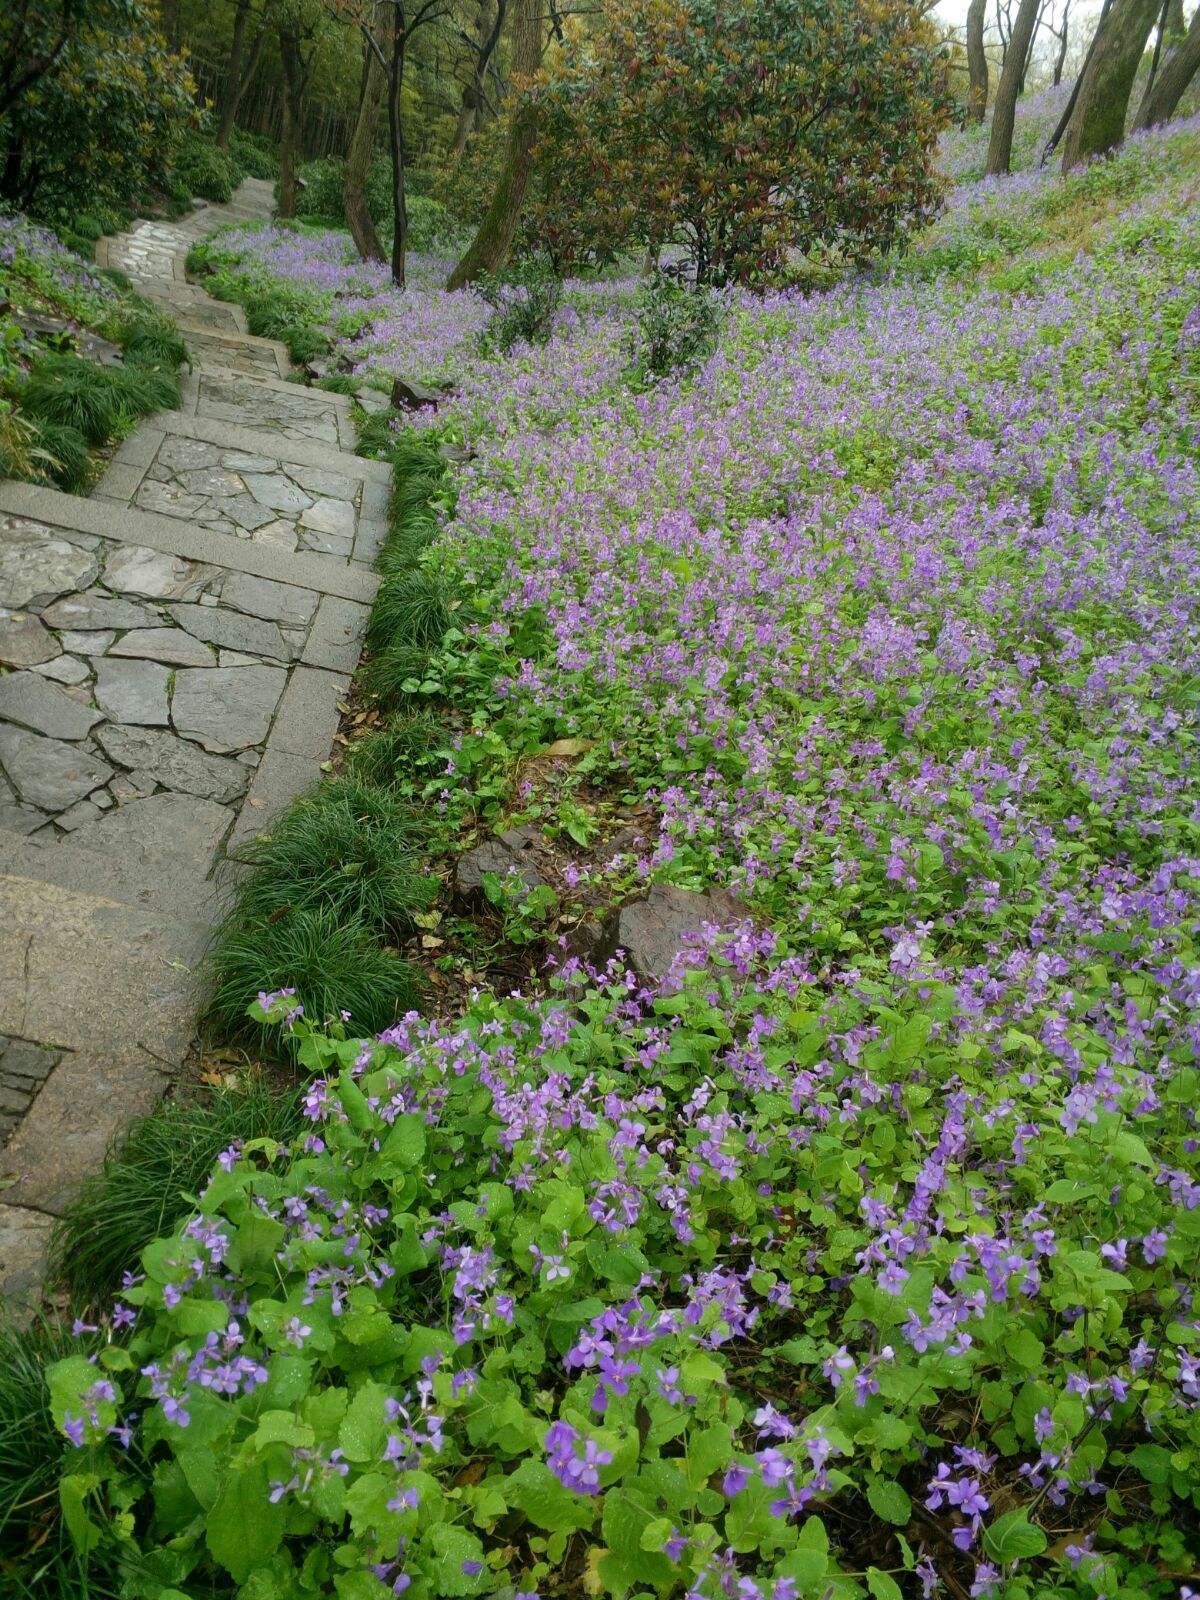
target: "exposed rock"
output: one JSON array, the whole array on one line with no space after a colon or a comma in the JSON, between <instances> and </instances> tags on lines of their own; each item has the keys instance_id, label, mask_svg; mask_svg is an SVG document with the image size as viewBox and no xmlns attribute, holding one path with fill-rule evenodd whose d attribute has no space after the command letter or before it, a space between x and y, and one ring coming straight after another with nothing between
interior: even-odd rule
<instances>
[{"instance_id":1,"label":"exposed rock","mask_svg":"<svg viewBox=\"0 0 1200 1600\"><path fill-rule=\"evenodd\" d=\"M345 474L323 468L297 466L290 468L290 475L303 488L312 494L350 502L355 499L358 487L356 480Z\"/></svg>"},{"instance_id":2,"label":"exposed rock","mask_svg":"<svg viewBox=\"0 0 1200 1600\"><path fill-rule=\"evenodd\" d=\"M526 827L509 830L498 836L486 840L460 857L455 870L455 888L461 899L478 901L484 894L484 875L494 873L504 878L511 872L515 873L527 892L545 884L530 850L539 838L536 829Z\"/></svg>"},{"instance_id":3,"label":"exposed rock","mask_svg":"<svg viewBox=\"0 0 1200 1600\"><path fill-rule=\"evenodd\" d=\"M0 723L0 764L21 798L47 812L62 812L111 778L113 770L87 750Z\"/></svg>"},{"instance_id":4,"label":"exposed rock","mask_svg":"<svg viewBox=\"0 0 1200 1600\"><path fill-rule=\"evenodd\" d=\"M0 664L10 667L27 668L50 661L60 653L60 647L39 619L30 613L0 609Z\"/></svg>"},{"instance_id":5,"label":"exposed rock","mask_svg":"<svg viewBox=\"0 0 1200 1600\"><path fill-rule=\"evenodd\" d=\"M207 755L177 735L142 728L109 726L98 731L97 741L113 762L131 770L119 786L114 785L118 798L127 798L133 794L149 794L156 783L173 790L225 803L235 800L244 792L248 781L248 772L234 761L218 756Z\"/></svg>"},{"instance_id":6,"label":"exposed rock","mask_svg":"<svg viewBox=\"0 0 1200 1600\"><path fill-rule=\"evenodd\" d=\"M187 669L177 672L171 703L171 718L176 730L199 741L206 749L219 753L233 752L264 741L288 675L283 668L258 667Z\"/></svg>"},{"instance_id":7,"label":"exposed rock","mask_svg":"<svg viewBox=\"0 0 1200 1600\"><path fill-rule=\"evenodd\" d=\"M395 378L391 393L391 404L396 409L413 411L437 406L445 396L442 392L413 380Z\"/></svg>"},{"instance_id":8,"label":"exposed rock","mask_svg":"<svg viewBox=\"0 0 1200 1600\"><path fill-rule=\"evenodd\" d=\"M355 532L355 514L353 506L347 501L330 497L318 498L310 507L303 512L299 520L302 528L333 535L352 540Z\"/></svg>"},{"instance_id":9,"label":"exposed rock","mask_svg":"<svg viewBox=\"0 0 1200 1600\"><path fill-rule=\"evenodd\" d=\"M215 466L185 470L178 475L178 480L185 490L192 494L222 498L230 498L244 493L244 485L241 478L234 473Z\"/></svg>"},{"instance_id":10,"label":"exposed rock","mask_svg":"<svg viewBox=\"0 0 1200 1600\"><path fill-rule=\"evenodd\" d=\"M103 655L113 641L116 634L111 630L64 630L60 636L60 642L63 648L69 652L81 655Z\"/></svg>"},{"instance_id":11,"label":"exposed rock","mask_svg":"<svg viewBox=\"0 0 1200 1600\"><path fill-rule=\"evenodd\" d=\"M169 668L151 660L106 658L96 662L95 700L103 711L115 722L140 725L166 726L168 722L168 688L171 676Z\"/></svg>"},{"instance_id":12,"label":"exposed rock","mask_svg":"<svg viewBox=\"0 0 1200 1600\"><path fill-rule=\"evenodd\" d=\"M136 491L135 503L139 509L191 520L197 518L204 509L206 502L204 497L187 491L174 481L164 482L147 478ZM157 591L138 591L143 592L161 592Z\"/></svg>"},{"instance_id":13,"label":"exposed rock","mask_svg":"<svg viewBox=\"0 0 1200 1600\"><path fill-rule=\"evenodd\" d=\"M17 610L38 609L59 596L88 585L99 572L99 562L92 553L53 535L48 528L16 518L2 518L0 524L0 606Z\"/></svg>"},{"instance_id":14,"label":"exposed rock","mask_svg":"<svg viewBox=\"0 0 1200 1600\"><path fill-rule=\"evenodd\" d=\"M201 667L213 664L213 651L182 628L157 627L130 630L111 647L110 656L140 658L181 666Z\"/></svg>"},{"instance_id":15,"label":"exposed rock","mask_svg":"<svg viewBox=\"0 0 1200 1600\"><path fill-rule=\"evenodd\" d=\"M218 447L203 441L177 436L168 436L157 451L156 464L174 471L180 471L215 466L221 461Z\"/></svg>"},{"instance_id":16,"label":"exposed rock","mask_svg":"<svg viewBox=\"0 0 1200 1600\"><path fill-rule=\"evenodd\" d=\"M245 473L245 487L256 502L275 511L293 514L304 510L311 504L310 497L280 472L266 474Z\"/></svg>"},{"instance_id":17,"label":"exposed rock","mask_svg":"<svg viewBox=\"0 0 1200 1600\"><path fill-rule=\"evenodd\" d=\"M0 676L0 718L54 739L80 740L84 738L101 717L100 713L80 704L56 685L29 670Z\"/></svg>"},{"instance_id":18,"label":"exposed rock","mask_svg":"<svg viewBox=\"0 0 1200 1600\"><path fill-rule=\"evenodd\" d=\"M247 494L241 494L229 499L222 507L223 514L244 531L251 532L275 520L275 515L273 511L260 504Z\"/></svg>"},{"instance_id":19,"label":"exposed rock","mask_svg":"<svg viewBox=\"0 0 1200 1600\"><path fill-rule=\"evenodd\" d=\"M725 928L746 922L750 914L743 901L727 891L694 892L666 884L653 884L645 898L625 904L610 914L599 927L586 959L599 967L618 950L623 951L630 967L647 983L660 983L680 951L709 923Z\"/></svg>"}]
</instances>

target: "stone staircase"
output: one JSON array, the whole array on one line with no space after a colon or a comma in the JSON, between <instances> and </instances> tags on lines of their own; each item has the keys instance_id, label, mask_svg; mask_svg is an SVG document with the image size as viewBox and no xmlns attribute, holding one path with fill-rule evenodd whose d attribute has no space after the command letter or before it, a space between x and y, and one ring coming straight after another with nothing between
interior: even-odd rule
<instances>
[{"instance_id":1,"label":"stone staircase","mask_svg":"<svg viewBox=\"0 0 1200 1600\"><path fill-rule=\"evenodd\" d=\"M99 262L126 271L140 292L159 301L184 330L192 360L179 410L150 418L122 444L90 499L25 484L0 481L0 664L0 835L0 1292L13 1304L37 1295L50 1228L128 1120L154 1106L183 1066L194 1043L197 965L222 905L223 864L316 776L328 756L376 584L372 563L385 531L390 469L355 456L349 399L292 384L284 348L248 334L240 308L215 301L185 279L185 256L194 242L227 222L270 218L271 185L248 179L227 206L205 206L177 223L146 222L99 245Z\"/></svg>"}]
</instances>

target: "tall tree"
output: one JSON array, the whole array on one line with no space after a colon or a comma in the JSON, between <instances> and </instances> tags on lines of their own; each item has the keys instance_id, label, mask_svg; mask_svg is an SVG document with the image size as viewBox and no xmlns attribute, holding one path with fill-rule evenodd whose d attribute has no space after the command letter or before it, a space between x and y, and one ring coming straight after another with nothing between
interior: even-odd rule
<instances>
[{"instance_id":1,"label":"tall tree","mask_svg":"<svg viewBox=\"0 0 1200 1600\"><path fill-rule=\"evenodd\" d=\"M1200 68L1200 5L1198 5L1187 30L1170 51L1144 92L1133 123L1134 130L1156 126L1170 119L1184 93Z\"/></svg>"},{"instance_id":2,"label":"tall tree","mask_svg":"<svg viewBox=\"0 0 1200 1600\"><path fill-rule=\"evenodd\" d=\"M1064 72L1070 34L1070 12L1071 0L1064 0L1060 24L1056 27L1052 21L1049 25L1049 30L1058 41L1059 48L1056 54L1052 79L1054 87L1058 87L1061 83Z\"/></svg>"},{"instance_id":3,"label":"tall tree","mask_svg":"<svg viewBox=\"0 0 1200 1600\"><path fill-rule=\"evenodd\" d=\"M995 97L985 169L987 175L1007 173L1009 169L1017 100L1038 17L1040 0L1020 0Z\"/></svg>"},{"instance_id":4,"label":"tall tree","mask_svg":"<svg viewBox=\"0 0 1200 1600\"><path fill-rule=\"evenodd\" d=\"M258 25L247 51L247 42L254 17L251 0L237 0L232 37L221 104L216 141L219 148L226 150L234 127L238 110L248 87L257 70L268 33L267 5L258 18Z\"/></svg>"},{"instance_id":5,"label":"tall tree","mask_svg":"<svg viewBox=\"0 0 1200 1600\"><path fill-rule=\"evenodd\" d=\"M306 57L304 46L311 41L314 27L305 25L290 8L285 10L279 21L278 33L283 86L283 124L280 151L280 173L278 215L282 218L295 218L303 119L303 100L312 62L311 47Z\"/></svg>"},{"instance_id":6,"label":"tall tree","mask_svg":"<svg viewBox=\"0 0 1200 1600\"><path fill-rule=\"evenodd\" d=\"M379 116L387 86L387 74L373 50L364 42L361 89L357 115L345 162L343 181L343 203L346 221L361 259L382 262L387 260L366 199L367 176L374 153ZM382 37L387 19L387 0L378 0L372 23L377 34Z\"/></svg>"},{"instance_id":7,"label":"tall tree","mask_svg":"<svg viewBox=\"0 0 1200 1600\"><path fill-rule=\"evenodd\" d=\"M989 69L984 43L984 27L988 0L971 0L966 19L966 45L969 80L966 114L967 123L981 123L985 118L988 96Z\"/></svg>"},{"instance_id":8,"label":"tall tree","mask_svg":"<svg viewBox=\"0 0 1200 1600\"><path fill-rule=\"evenodd\" d=\"M449 154L451 164L459 159L472 132L478 129L485 100L485 81L489 65L501 34L507 8L507 0L478 0L475 39L469 41L470 51L467 81L463 84L461 105Z\"/></svg>"},{"instance_id":9,"label":"tall tree","mask_svg":"<svg viewBox=\"0 0 1200 1600\"><path fill-rule=\"evenodd\" d=\"M485 273L499 272L511 253L532 172L537 113L532 101L523 98L514 110L503 167L493 197L472 243L452 273L446 286L453 291ZM515 0L512 16L513 69L521 89L520 79L532 77L542 65L543 45L539 0Z\"/></svg>"},{"instance_id":10,"label":"tall tree","mask_svg":"<svg viewBox=\"0 0 1200 1600\"><path fill-rule=\"evenodd\" d=\"M1161 0L1114 0L1098 32L1078 85L1078 92L1063 142L1062 168L1065 173L1088 158L1115 148L1122 140L1133 81L1153 24L1160 11Z\"/></svg>"},{"instance_id":11,"label":"tall tree","mask_svg":"<svg viewBox=\"0 0 1200 1600\"><path fill-rule=\"evenodd\" d=\"M376 28L373 18L359 21L364 42L385 74L393 211L393 236L391 256L391 280L399 287L405 287L407 241L406 176L407 154L401 110L401 99L409 53L414 37L432 24L445 21L449 14L451 0L418 0L410 6L410 0L385 0L379 10L384 26Z\"/></svg>"}]
</instances>

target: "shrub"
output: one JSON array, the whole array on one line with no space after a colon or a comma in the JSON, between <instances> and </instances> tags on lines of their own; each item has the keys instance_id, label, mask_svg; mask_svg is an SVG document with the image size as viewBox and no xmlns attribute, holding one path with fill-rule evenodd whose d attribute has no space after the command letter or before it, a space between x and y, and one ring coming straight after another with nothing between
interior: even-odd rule
<instances>
[{"instance_id":1,"label":"shrub","mask_svg":"<svg viewBox=\"0 0 1200 1600\"><path fill-rule=\"evenodd\" d=\"M49 479L66 493L85 493L93 477L93 465L86 440L77 428L69 424L32 420L36 452L34 472L18 475Z\"/></svg>"},{"instance_id":2,"label":"shrub","mask_svg":"<svg viewBox=\"0 0 1200 1600\"><path fill-rule=\"evenodd\" d=\"M194 134L183 141L175 160L174 171L176 177L187 189L189 193L216 202L229 201L242 176L232 154L221 150L207 138Z\"/></svg>"},{"instance_id":3,"label":"shrub","mask_svg":"<svg viewBox=\"0 0 1200 1600\"><path fill-rule=\"evenodd\" d=\"M269 180L277 178L279 174L279 163L277 154L271 142L263 136L234 129L229 140L229 152L240 174L258 179Z\"/></svg>"},{"instance_id":4,"label":"shrub","mask_svg":"<svg viewBox=\"0 0 1200 1600\"><path fill-rule=\"evenodd\" d=\"M109 14L120 12L112 27L95 25L85 15L62 49L55 67L19 98L8 119L6 192L10 200L39 217L70 227L77 212L97 214L108 206L120 210L139 205L167 186L177 148L199 119L195 98L196 88L183 57L170 50L146 7L110 7ZM47 45L52 45L57 33L53 7L34 7L30 27L45 30Z\"/></svg>"},{"instance_id":5,"label":"shrub","mask_svg":"<svg viewBox=\"0 0 1200 1600\"><path fill-rule=\"evenodd\" d=\"M119 1288L123 1272L135 1266L144 1247L161 1234L170 1232L193 1210L194 1198L222 1152L262 1137L288 1143L302 1125L297 1096L262 1076L253 1076L233 1087L222 1087L199 1098L170 1101L133 1124L53 1228L49 1276L61 1283L83 1304L96 1304Z\"/></svg>"},{"instance_id":6,"label":"shrub","mask_svg":"<svg viewBox=\"0 0 1200 1600\"><path fill-rule=\"evenodd\" d=\"M476 287L493 310L493 316L483 336L484 344L507 354L518 341L542 345L549 340L562 300L562 281L550 257L543 252L521 257L510 266L503 277L485 276Z\"/></svg>"},{"instance_id":7,"label":"shrub","mask_svg":"<svg viewBox=\"0 0 1200 1600\"><path fill-rule=\"evenodd\" d=\"M855 262L885 249L928 218L937 202L936 143L949 111L940 38L915 0L683 0L604 0L602 21L563 56L539 94L539 163L546 187L533 221L554 252L576 259L593 248L624 249L639 241L684 246L700 281L751 281L779 271L790 249L826 247Z\"/></svg>"},{"instance_id":8,"label":"shrub","mask_svg":"<svg viewBox=\"0 0 1200 1600\"><path fill-rule=\"evenodd\" d=\"M691 293L676 277L657 269L637 290L634 321L628 334L627 353L637 375L659 377L693 366L712 352L719 334L721 317L715 296L702 287Z\"/></svg>"},{"instance_id":9,"label":"shrub","mask_svg":"<svg viewBox=\"0 0 1200 1600\"><path fill-rule=\"evenodd\" d=\"M135 364L170 370L177 368L189 359L186 344L176 327L164 318L151 315L137 314L124 321L119 330L119 338L126 360Z\"/></svg>"}]
</instances>

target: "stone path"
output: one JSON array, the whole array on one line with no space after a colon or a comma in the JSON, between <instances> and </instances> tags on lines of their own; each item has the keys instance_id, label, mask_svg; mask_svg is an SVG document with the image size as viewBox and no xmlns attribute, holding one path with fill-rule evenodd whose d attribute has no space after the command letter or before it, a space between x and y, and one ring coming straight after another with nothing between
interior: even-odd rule
<instances>
[{"instance_id":1,"label":"stone path","mask_svg":"<svg viewBox=\"0 0 1200 1600\"><path fill-rule=\"evenodd\" d=\"M389 468L354 456L348 399L291 385L283 346L248 335L240 308L213 301L184 277L188 247L226 221L270 216L270 185L248 179L227 207L206 206L179 223L145 223L99 246L100 263L119 267L180 322L193 360L178 411L152 417L124 442L89 500L21 483L0 482L0 667L0 793L0 1292L14 1300L37 1290L50 1228L121 1128L165 1093L193 1044L196 964L221 907L221 863L315 778L328 755L376 583L371 563L385 531Z\"/></svg>"}]
</instances>

